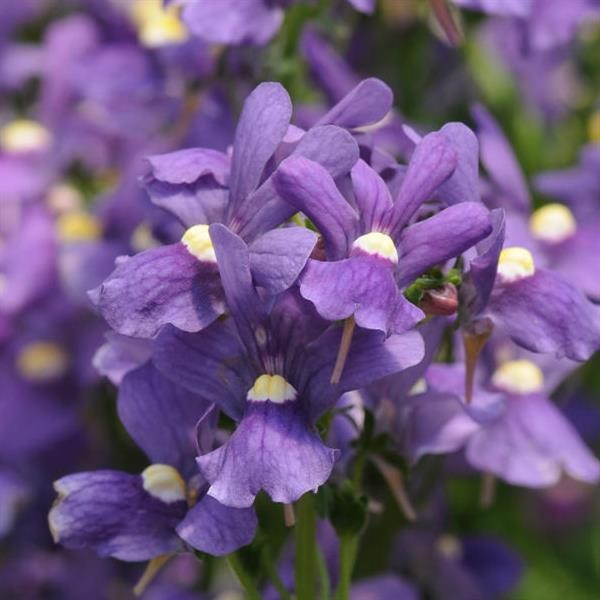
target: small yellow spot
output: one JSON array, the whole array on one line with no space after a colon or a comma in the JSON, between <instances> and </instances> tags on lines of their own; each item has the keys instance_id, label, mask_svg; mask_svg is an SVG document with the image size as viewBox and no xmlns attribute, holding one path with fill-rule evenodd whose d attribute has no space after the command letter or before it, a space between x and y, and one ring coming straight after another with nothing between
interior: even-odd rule
<instances>
[{"instance_id":1,"label":"small yellow spot","mask_svg":"<svg viewBox=\"0 0 600 600\"><path fill-rule=\"evenodd\" d=\"M438 539L436 545L438 551L445 557L451 559L461 559L463 552L463 548L460 540L456 536L449 534L443 534Z\"/></svg>"},{"instance_id":2,"label":"small yellow spot","mask_svg":"<svg viewBox=\"0 0 600 600\"><path fill-rule=\"evenodd\" d=\"M507 362L501 365L494 373L492 377L492 383L497 387L515 394L529 394L537 392L543 388L544 380L544 375L539 367L529 360L522 359Z\"/></svg>"},{"instance_id":3,"label":"small yellow spot","mask_svg":"<svg viewBox=\"0 0 600 600\"><path fill-rule=\"evenodd\" d=\"M596 110L591 116L588 123L588 130L589 138L591 142L596 144L600 144L600 110Z\"/></svg>"},{"instance_id":4,"label":"small yellow spot","mask_svg":"<svg viewBox=\"0 0 600 600\"><path fill-rule=\"evenodd\" d=\"M497 272L504 282L511 282L531 276L535 273L535 266L533 258L531 254L527 249L520 247L510 247L501 251L498 264Z\"/></svg>"},{"instance_id":5,"label":"small yellow spot","mask_svg":"<svg viewBox=\"0 0 600 600\"><path fill-rule=\"evenodd\" d=\"M31 342L23 348L18 355L16 361L17 367L21 375L28 380L36 382L43 382L55 379L64 374L68 367L69 361L67 353L61 347L54 343L45 341Z\"/></svg>"},{"instance_id":6,"label":"small yellow spot","mask_svg":"<svg viewBox=\"0 0 600 600\"><path fill-rule=\"evenodd\" d=\"M186 484L177 470L171 466L163 464L153 464L146 468L141 474L143 481L143 487L149 494L165 503L170 503L186 500Z\"/></svg>"},{"instance_id":7,"label":"small yellow spot","mask_svg":"<svg viewBox=\"0 0 600 600\"><path fill-rule=\"evenodd\" d=\"M82 210L74 210L62 214L57 218L56 225L57 236L61 242L67 243L72 242L91 241L99 239L102 234L102 227L98 219L92 215Z\"/></svg>"},{"instance_id":8,"label":"small yellow spot","mask_svg":"<svg viewBox=\"0 0 600 600\"><path fill-rule=\"evenodd\" d=\"M371 232L361 236L354 241L353 248L362 250L362 251L372 255L377 255L390 261L396 265L398 262L398 253L395 245L391 237L386 234L379 232Z\"/></svg>"},{"instance_id":9,"label":"small yellow spot","mask_svg":"<svg viewBox=\"0 0 600 600\"><path fill-rule=\"evenodd\" d=\"M294 400L297 395L295 388L288 383L284 378L279 375L271 375L265 374L258 377L247 395L247 399L251 401L260 402L268 400L278 404L283 404L284 402Z\"/></svg>"},{"instance_id":10,"label":"small yellow spot","mask_svg":"<svg viewBox=\"0 0 600 600\"><path fill-rule=\"evenodd\" d=\"M552 243L558 243L572 236L576 231L577 227L575 219L571 211L564 205L557 203L551 203L538 209L531 215L529 224L532 234L537 238L545 242Z\"/></svg>"},{"instance_id":11,"label":"small yellow spot","mask_svg":"<svg viewBox=\"0 0 600 600\"><path fill-rule=\"evenodd\" d=\"M130 242L133 249L139 252L158 246L159 244L158 240L153 235L151 228L145 223L141 223L136 227L131 236Z\"/></svg>"},{"instance_id":12,"label":"small yellow spot","mask_svg":"<svg viewBox=\"0 0 600 600\"><path fill-rule=\"evenodd\" d=\"M213 262L217 262L216 256L210 236L209 231L209 226L205 224L199 224L191 227L186 231L182 237L181 241L186 247L188 251L200 261Z\"/></svg>"},{"instance_id":13,"label":"small yellow spot","mask_svg":"<svg viewBox=\"0 0 600 600\"><path fill-rule=\"evenodd\" d=\"M16 153L20 153L40 151L46 150L50 145L52 141L52 135L48 129L41 124L35 121L26 119L20 119L11 122L3 126L0 130L0 146L5 152Z\"/></svg>"},{"instance_id":14,"label":"small yellow spot","mask_svg":"<svg viewBox=\"0 0 600 600\"><path fill-rule=\"evenodd\" d=\"M189 38L188 33L179 16L179 8L175 6L163 7L162 0L134 0L130 9L130 15L137 29L140 43L146 47L155 48L184 42Z\"/></svg>"}]
</instances>

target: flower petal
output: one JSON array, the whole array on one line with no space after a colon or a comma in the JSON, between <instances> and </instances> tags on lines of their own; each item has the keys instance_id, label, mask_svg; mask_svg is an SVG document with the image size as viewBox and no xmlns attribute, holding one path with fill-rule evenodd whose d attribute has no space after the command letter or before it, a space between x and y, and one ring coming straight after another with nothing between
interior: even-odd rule
<instances>
[{"instance_id":1,"label":"flower petal","mask_svg":"<svg viewBox=\"0 0 600 600\"><path fill-rule=\"evenodd\" d=\"M294 284L305 265L317 241L317 234L305 228L292 226L271 230L258 238L249 246L250 254L250 265L255 283L266 289L270 294L274 295L284 291Z\"/></svg>"},{"instance_id":2,"label":"flower petal","mask_svg":"<svg viewBox=\"0 0 600 600\"><path fill-rule=\"evenodd\" d=\"M357 226L357 216L355 211L339 192L330 174L320 165L315 162L300 156L291 156L282 163L274 176L275 187L283 198L293 206L296 210L304 212L315 224L325 239L326 248L329 256L332 260L343 258L347 256L352 238Z\"/></svg>"},{"instance_id":3,"label":"flower petal","mask_svg":"<svg viewBox=\"0 0 600 600\"><path fill-rule=\"evenodd\" d=\"M257 517L253 508L235 508L223 505L210 495L206 495L193 507L189 510L184 519L177 527L177 532L182 539L198 550L216 556L222 556L230 553L252 542L257 528Z\"/></svg>"},{"instance_id":4,"label":"flower petal","mask_svg":"<svg viewBox=\"0 0 600 600\"><path fill-rule=\"evenodd\" d=\"M136 337L153 337L164 324L172 324L185 331L198 331L211 323L223 312L222 293L216 266L200 262L188 252L183 244L178 243L148 250L120 262L114 271L92 295L92 299L107 322L119 333Z\"/></svg>"},{"instance_id":5,"label":"flower petal","mask_svg":"<svg viewBox=\"0 0 600 600\"><path fill-rule=\"evenodd\" d=\"M266 165L287 131L292 112L292 105L288 92L278 83L267 82L259 84L246 99L235 134L230 183L230 215L258 187Z\"/></svg>"},{"instance_id":6,"label":"flower petal","mask_svg":"<svg viewBox=\"0 0 600 600\"><path fill-rule=\"evenodd\" d=\"M292 503L305 493L314 490L327 481L333 468L337 452L325 446L307 421L300 407L301 399L280 404L276 404L269 401L249 404L246 414L229 440L217 450L197 458L201 472L211 484L208 494L227 505L241 508L251 506L258 491L264 490L275 502Z\"/></svg>"},{"instance_id":7,"label":"flower petal","mask_svg":"<svg viewBox=\"0 0 600 600\"><path fill-rule=\"evenodd\" d=\"M424 318L422 311L408 301L398 289L391 266L385 260L374 257L354 257L340 261L328 262L310 260L302 277L300 288L302 296L313 303L321 316L331 321L341 320L354 315L357 325L369 329L376 329L386 333L401 333L413 327Z\"/></svg>"},{"instance_id":8,"label":"flower petal","mask_svg":"<svg viewBox=\"0 0 600 600\"><path fill-rule=\"evenodd\" d=\"M126 375L119 389L117 409L120 420L136 443L141 447L152 462L171 465L184 475L191 475L193 471L193 459L196 453L195 431L197 423L212 405L202 397L193 393L163 376L152 363L148 363Z\"/></svg>"},{"instance_id":9,"label":"flower petal","mask_svg":"<svg viewBox=\"0 0 600 600\"><path fill-rule=\"evenodd\" d=\"M142 477L115 471L100 471L79 473L67 476L54 483L59 496L49 515L50 528L56 541L71 549L90 548L102 556L109 556L127 561L137 561L148 560L160 555L181 550L183 545L175 532L175 527L185 514L187 506L186 501L179 501L168 504L144 491Z\"/></svg>"},{"instance_id":10,"label":"flower petal","mask_svg":"<svg viewBox=\"0 0 600 600\"><path fill-rule=\"evenodd\" d=\"M397 274L398 282L401 287L405 286L432 266L443 264L449 259L460 255L488 235L492 229L489 212L481 203L465 202L449 207L432 217L409 226L402 232L399 242L399 253L400 257Z\"/></svg>"}]
</instances>

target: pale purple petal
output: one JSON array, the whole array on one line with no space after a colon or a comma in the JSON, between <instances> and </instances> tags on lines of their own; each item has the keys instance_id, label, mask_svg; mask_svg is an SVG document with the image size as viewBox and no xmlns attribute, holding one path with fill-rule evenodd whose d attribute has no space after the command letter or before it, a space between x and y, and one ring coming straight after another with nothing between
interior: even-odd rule
<instances>
[{"instance_id":1,"label":"pale purple petal","mask_svg":"<svg viewBox=\"0 0 600 600\"><path fill-rule=\"evenodd\" d=\"M164 324L172 324L185 331L198 331L211 323L223 312L222 293L216 266L198 261L180 242L170 245L148 250L120 262L115 270L91 296L102 315L113 329L122 334L137 337L153 337Z\"/></svg>"},{"instance_id":2,"label":"pale purple petal","mask_svg":"<svg viewBox=\"0 0 600 600\"><path fill-rule=\"evenodd\" d=\"M152 496L144 490L142 476L106 470L79 473L63 477L54 484L59 497L49 515L50 526L56 541L70 549L92 549L101 556L109 556L127 561L149 560L159 555L182 550L182 543L175 532L175 527L185 514L187 507L186 501L178 501L168 504Z\"/></svg>"},{"instance_id":3,"label":"pale purple petal","mask_svg":"<svg viewBox=\"0 0 600 600\"><path fill-rule=\"evenodd\" d=\"M274 295L284 291L294 284L304 267L317 241L317 234L305 228L296 226L280 228L270 231L259 237L249 246L250 256L250 266L255 283Z\"/></svg>"},{"instance_id":4,"label":"pale purple petal","mask_svg":"<svg viewBox=\"0 0 600 600\"><path fill-rule=\"evenodd\" d=\"M165 327L158 336L155 342L153 360L164 375L209 401L218 405L230 416L237 420L241 419L245 404L245 395L252 385L254 379L252 375L240 341L230 321L224 322L219 321L197 334L186 333L169 326Z\"/></svg>"},{"instance_id":5,"label":"pale purple petal","mask_svg":"<svg viewBox=\"0 0 600 600\"><path fill-rule=\"evenodd\" d=\"M228 44L236 44L249 43L260 45L267 43L275 34L283 20L283 9L276 6L272 7L262 0L205 0L201 3L194 0L186 0L182 14L182 18L193 34L208 42Z\"/></svg>"},{"instance_id":6,"label":"pale purple petal","mask_svg":"<svg viewBox=\"0 0 600 600\"><path fill-rule=\"evenodd\" d=\"M572 426L548 399L540 395L511 397L505 415L473 436L467 447L467 460L477 468L497 475L510 483L532 487L546 487L557 483L563 471L578 480L595 484L600 478L600 463L585 446Z\"/></svg>"},{"instance_id":7,"label":"pale purple petal","mask_svg":"<svg viewBox=\"0 0 600 600\"><path fill-rule=\"evenodd\" d=\"M326 262L310 260L302 277L300 289L302 296L313 303L321 316L330 321L343 320L353 315L358 326L370 329L377 329L386 333L401 333L413 327L424 318L423 312L407 300L398 288L391 265L386 260L375 257L354 257L340 261Z\"/></svg>"},{"instance_id":8,"label":"pale purple petal","mask_svg":"<svg viewBox=\"0 0 600 600\"><path fill-rule=\"evenodd\" d=\"M225 506L209 495L205 495L194 507L189 510L184 519L177 527L177 532L181 538L197 550L216 556L222 556L230 553L252 542L257 528L257 521L256 514L253 508L236 508Z\"/></svg>"},{"instance_id":9,"label":"pale purple petal","mask_svg":"<svg viewBox=\"0 0 600 600\"><path fill-rule=\"evenodd\" d=\"M123 380L119 390L117 405L119 418L137 445L141 447L152 462L174 466L181 473L190 475L193 471L193 458L196 453L196 425L211 406L208 401L184 388L162 375L152 363L148 362L143 366L127 374Z\"/></svg>"},{"instance_id":10,"label":"pale purple petal","mask_svg":"<svg viewBox=\"0 0 600 600\"><path fill-rule=\"evenodd\" d=\"M530 197L525 178L509 143L498 124L489 112L482 105L478 105L473 108L473 116L478 125L477 134L479 139L481 151L481 160L489 176L502 193L502 199L507 207L512 207L522 211L529 211Z\"/></svg>"},{"instance_id":11,"label":"pale purple petal","mask_svg":"<svg viewBox=\"0 0 600 600\"><path fill-rule=\"evenodd\" d=\"M320 119L316 125L331 124L350 129L366 126L376 123L383 119L392 108L393 94L390 88L381 80L374 78L369 78L362 81Z\"/></svg>"},{"instance_id":12,"label":"pale purple petal","mask_svg":"<svg viewBox=\"0 0 600 600\"><path fill-rule=\"evenodd\" d=\"M489 313L498 326L518 344L534 352L553 353L559 358L563 356L580 361L588 359L600 346L600 308L588 301L583 294L566 282L559 276L549 271L538 269L534 275L514 282L496 286L488 306Z\"/></svg>"},{"instance_id":13,"label":"pale purple petal","mask_svg":"<svg viewBox=\"0 0 600 600\"><path fill-rule=\"evenodd\" d=\"M251 506L259 491L264 490L274 502L291 503L307 492L315 490L328 480L336 457L336 451L325 446L307 421L300 405L301 399L277 405L271 401L250 403L242 420L228 442L214 452L196 458L201 472L211 484L208 494L227 505L241 508Z\"/></svg>"},{"instance_id":14,"label":"pale purple petal","mask_svg":"<svg viewBox=\"0 0 600 600\"><path fill-rule=\"evenodd\" d=\"M481 203L463 202L448 208L434 216L409 226L401 234L398 246L399 250L399 262L397 274L399 285L404 286L433 266L443 264L449 259L460 255L488 235L492 229L489 212Z\"/></svg>"},{"instance_id":15,"label":"pale purple petal","mask_svg":"<svg viewBox=\"0 0 600 600\"><path fill-rule=\"evenodd\" d=\"M275 187L283 198L293 206L296 210L304 212L312 221L323 235L329 257L334 260L347 256L350 244L356 231L358 218L354 210L339 192L332 178L325 168L315 162L300 156L291 156L282 163L274 176Z\"/></svg>"},{"instance_id":16,"label":"pale purple petal","mask_svg":"<svg viewBox=\"0 0 600 600\"><path fill-rule=\"evenodd\" d=\"M431 198L441 184L448 180L455 170L458 163L458 154L451 141L443 133L435 132L427 135L418 143L411 158L392 211L386 224L391 232L397 237L402 228L406 225L422 203Z\"/></svg>"},{"instance_id":17,"label":"pale purple petal","mask_svg":"<svg viewBox=\"0 0 600 600\"><path fill-rule=\"evenodd\" d=\"M362 230L367 231L378 230L384 219L384 215L392 208L392 200L389 189L383 180L374 169L370 168L361 158L352 169L351 173L354 195L361 221Z\"/></svg>"},{"instance_id":18,"label":"pale purple petal","mask_svg":"<svg viewBox=\"0 0 600 600\"><path fill-rule=\"evenodd\" d=\"M206 148L195 148L176 151L166 154L151 156L147 158L151 168L153 177L161 182L173 184L191 184L206 175L212 175L216 182L222 185L226 185L229 172L229 157L221 152Z\"/></svg>"},{"instance_id":19,"label":"pale purple petal","mask_svg":"<svg viewBox=\"0 0 600 600\"><path fill-rule=\"evenodd\" d=\"M232 212L259 186L266 165L287 131L292 111L292 105L288 93L279 83L265 82L256 87L246 100L236 129L230 179L231 207Z\"/></svg>"}]
</instances>

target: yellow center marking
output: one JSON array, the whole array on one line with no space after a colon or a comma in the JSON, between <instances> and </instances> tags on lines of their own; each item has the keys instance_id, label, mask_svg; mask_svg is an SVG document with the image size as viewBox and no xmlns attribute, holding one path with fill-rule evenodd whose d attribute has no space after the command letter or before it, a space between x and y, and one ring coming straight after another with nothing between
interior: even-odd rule
<instances>
[{"instance_id":1,"label":"yellow center marking","mask_svg":"<svg viewBox=\"0 0 600 600\"><path fill-rule=\"evenodd\" d=\"M557 203L553 203L542 207L537 210L531 215L529 223L530 230L535 237L545 242L552 243L558 243L570 237L576 232L577 226L575 219L572 213L566 206Z\"/></svg>"},{"instance_id":2,"label":"yellow center marking","mask_svg":"<svg viewBox=\"0 0 600 600\"><path fill-rule=\"evenodd\" d=\"M527 249L519 247L510 247L501 251L499 258L497 273L504 281L511 282L531 276L535 273L535 266L533 258L531 254Z\"/></svg>"},{"instance_id":3,"label":"yellow center marking","mask_svg":"<svg viewBox=\"0 0 600 600\"><path fill-rule=\"evenodd\" d=\"M18 153L39 151L46 150L50 145L52 141L52 135L50 131L41 124L35 121L26 119L20 119L11 122L3 126L0 130L0 146L5 152Z\"/></svg>"},{"instance_id":4,"label":"yellow center marking","mask_svg":"<svg viewBox=\"0 0 600 600\"><path fill-rule=\"evenodd\" d=\"M16 360L17 368L22 376L26 379L36 382L42 382L54 379L64 374L68 367L69 361L67 353L59 346L53 342L41 341L33 342L25 346L18 355Z\"/></svg>"},{"instance_id":5,"label":"yellow center marking","mask_svg":"<svg viewBox=\"0 0 600 600\"><path fill-rule=\"evenodd\" d=\"M149 494L165 503L171 503L186 500L186 484L177 470L170 465L160 464L153 464L146 468L141 474L143 481L143 487Z\"/></svg>"},{"instance_id":6,"label":"yellow center marking","mask_svg":"<svg viewBox=\"0 0 600 600\"><path fill-rule=\"evenodd\" d=\"M61 242L69 243L70 242L91 241L99 239L102 234L102 226L98 219L89 213L82 210L74 210L62 214L57 218L56 225L57 236Z\"/></svg>"},{"instance_id":7,"label":"yellow center marking","mask_svg":"<svg viewBox=\"0 0 600 600\"><path fill-rule=\"evenodd\" d=\"M379 232L371 232L358 237L353 244L353 248L359 249L368 254L377 255L390 261L396 265L398 262L398 253L395 245L391 237L386 234Z\"/></svg>"},{"instance_id":8,"label":"yellow center marking","mask_svg":"<svg viewBox=\"0 0 600 600\"><path fill-rule=\"evenodd\" d=\"M209 233L209 226L205 224L200 224L190 227L182 236L181 241L186 247L188 251L200 261L212 262L216 263L217 261L212 242Z\"/></svg>"},{"instance_id":9,"label":"yellow center marking","mask_svg":"<svg viewBox=\"0 0 600 600\"><path fill-rule=\"evenodd\" d=\"M544 382L544 375L539 367L529 360L522 359L518 360L509 361L501 365L494 373L492 377L492 383L497 387L515 394L528 394L537 392L542 390Z\"/></svg>"},{"instance_id":10,"label":"yellow center marking","mask_svg":"<svg viewBox=\"0 0 600 600\"><path fill-rule=\"evenodd\" d=\"M187 31L179 16L179 8L175 6L163 7L162 0L134 0L130 10L131 17L137 29L139 39L141 44L150 48L156 48L185 42L189 36Z\"/></svg>"},{"instance_id":11,"label":"yellow center marking","mask_svg":"<svg viewBox=\"0 0 600 600\"><path fill-rule=\"evenodd\" d=\"M264 374L257 378L253 386L248 393L247 400L258 402L269 401L279 404L283 404L284 402L294 400L297 395L295 388L288 383L284 378L279 375L270 375Z\"/></svg>"}]
</instances>

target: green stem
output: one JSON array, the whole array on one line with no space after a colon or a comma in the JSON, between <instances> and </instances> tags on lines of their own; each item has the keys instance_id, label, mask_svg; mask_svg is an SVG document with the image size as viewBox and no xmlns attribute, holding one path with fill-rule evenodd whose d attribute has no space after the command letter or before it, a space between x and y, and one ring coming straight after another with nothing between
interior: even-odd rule
<instances>
[{"instance_id":1,"label":"green stem","mask_svg":"<svg viewBox=\"0 0 600 600\"><path fill-rule=\"evenodd\" d=\"M359 536L352 534L346 534L341 536L340 541L340 579L336 596L336 600L348 600L350 593L352 575L357 553Z\"/></svg>"},{"instance_id":2,"label":"green stem","mask_svg":"<svg viewBox=\"0 0 600 600\"><path fill-rule=\"evenodd\" d=\"M316 515L314 503L314 495L308 492L296 504L296 517L295 536L296 540L295 569L296 596L297 600L313 600L315 595L316 555Z\"/></svg>"},{"instance_id":3,"label":"green stem","mask_svg":"<svg viewBox=\"0 0 600 600\"><path fill-rule=\"evenodd\" d=\"M327 565L325 559L321 550L317 550L317 562L319 574L320 584L320 596L321 600L330 600L331 594L331 584Z\"/></svg>"},{"instance_id":4,"label":"green stem","mask_svg":"<svg viewBox=\"0 0 600 600\"><path fill-rule=\"evenodd\" d=\"M280 600L291 600L291 596L282 580L279 576L270 552L266 549L263 553L263 564L269 578L279 594Z\"/></svg>"},{"instance_id":5,"label":"green stem","mask_svg":"<svg viewBox=\"0 0 600 600\"><path fill-rule=\"evenodd\" d=\"M261 600L261 595L252 576L247 571L243 565L237 553L232 553L227 556L227 561L229 566L239 581L245 592L246 598L249 600Z\"/></svg>"}]
</instances>

